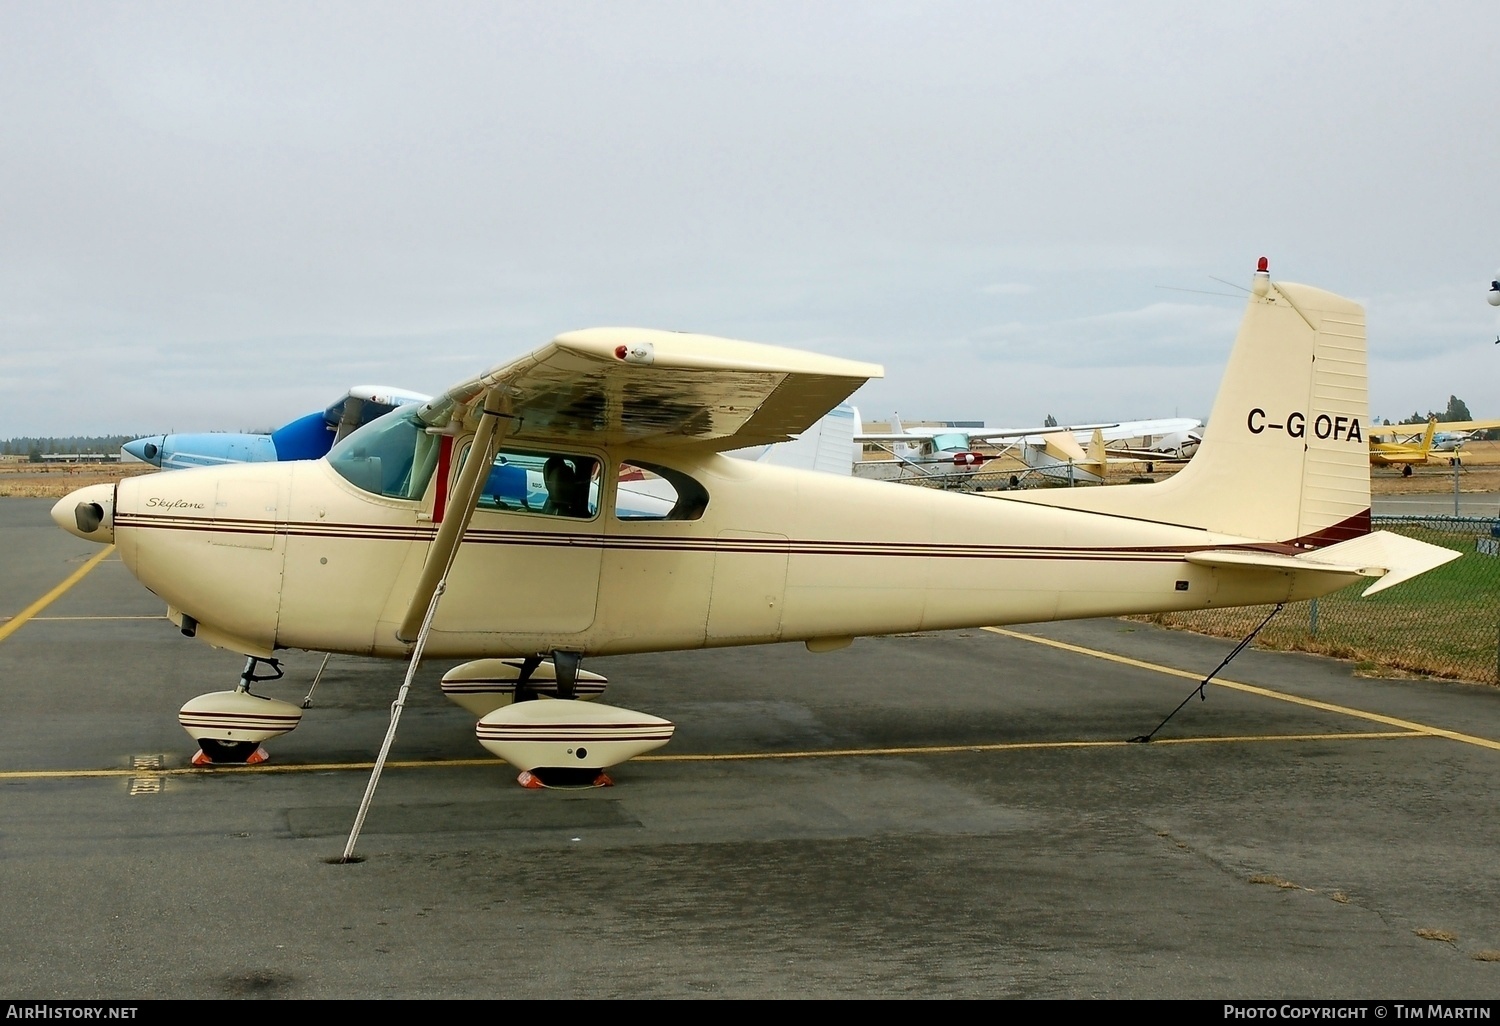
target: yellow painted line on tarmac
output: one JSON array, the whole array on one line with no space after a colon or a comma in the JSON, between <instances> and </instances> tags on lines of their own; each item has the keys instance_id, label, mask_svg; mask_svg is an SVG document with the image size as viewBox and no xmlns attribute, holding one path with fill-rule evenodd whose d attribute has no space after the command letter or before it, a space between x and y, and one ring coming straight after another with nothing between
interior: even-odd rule
<instances>
[{"instance_id":1,"label":"yellow painted line on tarmac","mask_svg":"<svg viewBox=\"0 0 1500 1026\"><path fill-rule=\"evenodd\" d=\"M61 596L116 550L112 543L89 559L77 570L47 593L0 627L0 642L4 640Z\"/></svg>"},{"instance_id":2,"label":"yellow painted line on tarmac","mask_svg":"<svg viewBox=\"0 0 1500 1026\"><path fill-rule=\"evenodd\" d=\"M631 762L698 762L775 760L841 757L908 756L1062 749L1109 748L1133 746L1134 742L1123 740L1087 741L1008 742L1002 743L830 750L818 750L764 753L638 756ZM1333 733L1271 737L1198 737L1155 740L1151 744L1190 744L1271 740L1286 741L1394 739L1424 737L1429 735L1418 731L1361 733Z\"/></svg>"},{"instance_id":3,"label":"yellow painted line on tarmac","mask_svg":"<svg viewBox=\"0 0 1500 1026\"><path fill-rule=\"evenodd\" d=\"M916 756L1046 750L1122 748L1135 744L1124 740L1064 741L816 750L755 753L645 755L634 758L631 763L685 763L763 761L889 756ZM34 770L0 772L0 781L108 778L147 778L192 775L294 773L373 770L374 762L285 764L273 764L162 768L125 768L82 770ZM1425 731L1389 731L1222 737L1169 738L1152 741L1152 746L1229 743L1379 740L1430 738L1436 735ZM386 762L385 769L442 769L488 767L507 768L507 764L496 758Z\"/></svg>"},{"instance_id":4,"label":"yellow painted line on tarmac","mask_svg":"<svg viewBox=\"0 0 1500 1026\"><path fill-rule=\"evenodd\" d=\"M1348 716L1412 732L1444 738L1500 752L1500 742L1489 739L1373 712L1302 697L1257 686L1215 677L1212 685L1319 710ZM1202 673L1181 670L1054 640L995 627L987 627L982 630L1014 639L1036 643L1058 649L1195 681L1202 681Z\"/></svg>"},{"instance_id":5,"label":"yellow painted line on tarmac","mask_svg":"<svg viewBox=\"0 0 1500 1026\"><path fill-rule=\"evenodd\" d=\"M342 771L371 771L374 762L357 763L309 764L279 765L264 763L255 766L241 765L225 765L210 767L146 768L125 768L82 770L11 771L0 772L0 780L22 780L159 777L239 773L260 774ZM505 766L495 757L446 761L425 760L399 762L387 761L385 769L455 768L485 766Z\"/></svg>"},{"instance_id":6,"label":"yellow painted line on tarmac","mask_svg":"<svg viewBox=\"0 0 1500 1026\"><path fill-rule=\"evenodd\" d=\"M32 618L37 622L94 621L158 620L166 619L165 614L122 615L58 616L40 616Z\"/></svg>"}]
</instances>

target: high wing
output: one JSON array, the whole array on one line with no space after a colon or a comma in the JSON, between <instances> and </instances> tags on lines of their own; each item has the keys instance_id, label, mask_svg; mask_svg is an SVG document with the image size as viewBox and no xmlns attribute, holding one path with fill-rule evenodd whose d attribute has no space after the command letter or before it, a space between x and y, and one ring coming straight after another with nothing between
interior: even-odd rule
<instances>
[{"instance_id":1,"label":"high wing","mask_svg":"<svg viewBox=\"0 0 1500 1026\"><path fill-rule=\"evenodd\" d=\"M722 451L784 441L808 429L867 380L883 376L883 367L780 347L694 334L631 328L597 328L566 333L521 358L493 368L450 389L423 407L420 417L434 429L476 414L488 395L491 408L512 420L505 437L513 441L570 441L601 445L637 445Z\"/></svg>"},{"instance_id":2,"label":"high wing","mask_svg":"<svg viewBox=\"0 0 1500 1026\"><path fill-rule=\"evenodd\" d=\"M1025 437L1030 440L1062 432L1070 432L1079 443L1090 443L1096 433L1105 443L1136 439L1142 439L1141 451L1160 451L1152 449L1153 443L1167 436L1184 435L1201 431L1202 425L1199 420L1187 418L1161 418L1156 419L1025 429L984 429L973 434L975 438L987 441Z\"/></svg>"},{"instance_id":3,"label":"high wing","mask_svg":"<svg viewBox=\"0 0 1500 1026\"><path fill-rule=\"evenodd\" d=\"M335 432L334 442L342 440L346 435L369 421L402 405L431 400L428 395L382 385L358 385L349 389L346 395L327 408L324 413L324 420Z\"/></svg>"},{"instance_id":4,"label":"high wing","mask_svg":"<svg viewBox=\"0 0 1500 1026\"><path fill-rule=\"evenodd\" d=\"M1478 420L1447 422L1437 422L1435 426L1438 432L1476 432L1500 429L1500 419L1492 420Z\"/></svg>"},{"instance_id":5,"label":"high wing","mask_svg":"<svg viewBox=\"0 0 1500 1026\"><path fill-rule=\"evenodd\" d=\"M1424 444L1423 440L1430 433L1434 433L1442 428L1435 417L1430 417L1427 422L1393 425L1382 425L1371 429L1371 444L1379 444L1401 448L1419 448Z\"/></svg>"},{"instance_id":6,"label":"high wing","mask_svg":"<svg viewBox=\"0 0 1500 1026\"><path fill-rule=\"evenodd\" d=\"M1437 422L1435 428L1433 451L1440 453L1447 458L1454 458L1468 455L1460 451L1464 443L1474 440L1476 436L1500 427L1500 420L1472 420L1455 422Z\"/></svg>"},{"instance_id":7,"label":"high wing","mask_svg":"<svg viewBox=\"0 0 1500 1026\"><path fill-rule=\"evenodd\" d=\"M809 428L868 379L883 376L883 367L795 350L701 335L632 328L596 328L566 333L529 354L458 385L420 408L417 416L435 431L461 430L466 420L477 422L471 452L453 486L451 507L458 515L444 517L428 552L410 605L397 633L401 639L420 641L437 608L446 580L500 441L613 445L723 451L788 440Z\"/></svg>"},{"instance_id":8,"label":"high wing","mask_svg":"<svg viewBox=\"0 0 1500 1026\"><path fill-rule=\"evenodd\" d=\"M901 432L874 433L861 432L854 435L854 441L862 443L901 442L921 442L932 438L939 434L961 434L966 433L961 429L914 428Z\"/></svg>"},{"instance_id":9,"label":"high wing","mask_svg":"<svg viewBox=\"0 0 1500 1026\"><path fill-rule=\"evenodd\" d=\"M1170 452L1143 449L1108 447L1106 453L1108 462L1122 464L1153 463L1168 464L1187 463L1191 457Z\"/></svg>"},{"instance_id":10,"label":"high wing","mask_svg":"<svg viewBox=\"0 0 1500 1026\"><path fill-rule=\"evenodd\" d=\"M1120 422L1104 422L1096 424L1064 425L1051 427L1007 428L987 428L971 431L971 439L992 443L1017 439L1040 440L1047 436L1054 436L1060 433L1070 433L1081 441L1087 441L1090 434L1095 431L1116 428Z\"/></svg>"},{"instance_id":11,"label":"high wing","mask_svg":"<svg viewBox=\"0 0 1500 1026\"><path fill-rule=\"evenodd\" d=\"M941 435L966 435L970 442L996 442L1021 438L1038 438L1059 432L1082 433L1086 439L1089 432L1098 429L1117 427L1119 421L1098 424L1060 426L1056 427L1034 426L1022 428L986 428L912 427L900 432L872 433L860 433L855 436L855 441L872 443L887 442L917 442L934 438Z\"/></svg>"},{"instance_id":12,"label":"high wing","mask_svg":"<svg viewBox=\"0 0 1500 1026\"><path fill-rule=\"evenodd\" d=\"M884 442L918 441L942 435L966 434L970 442L997 443L1022 439L1036 443L1045 437L1065 433L1071 434L1081 443L1089 442L1094 432L1101 432L1105 442L1136 438L1146 438L1193 431L1202 427L1200 421L1185 417L1135 421L1119 421L1051 426L981 428L915 427L898 432L856 434L856 442Z\"/></svg>"}]
</instances>

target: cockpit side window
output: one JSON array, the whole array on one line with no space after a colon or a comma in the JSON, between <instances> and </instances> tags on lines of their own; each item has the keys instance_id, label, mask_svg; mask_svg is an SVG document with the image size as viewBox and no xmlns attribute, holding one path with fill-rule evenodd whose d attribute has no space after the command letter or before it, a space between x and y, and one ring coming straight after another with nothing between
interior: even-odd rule
<instances>
[{"instance_id":1,"label":"cockpit side window","mask_svg":"<svg viewBox=\"0 0 1500 1026\"><path fill-rule=\"evenodd\" d=\"M617 519L628 521L655 520L699 520L708 507L709 497L707 491L698 481L678 470L649 463L631 461L619 464L615 507Z\"/></svg>"},{"instance_id":2,"label":"cockpit side window","mask_svg":"<svg viewBox=\"0 0 1500 1026\"><path fill-rule=\"evenodd\" d=\"M427 433L423 424L417 417L417 406L396 409L351 433L333 447L326 458L333 469L354 486L372 494L403 500L418 500L423 497L438 462L441 438Z\"/></svg>"},{"instance_id":3,"label":"cockpit side window","mask_svg":"<svg viewBox=\"0 0 1500 1026\"><path fill-rule=\"evenodd\" d=\"M579 519L593 518L598 511L601 465L596 458L576 454L536 451L503 450L497 454L476 501L477 508L483 510L530 512Z\"/></svg>"}]
</instances>

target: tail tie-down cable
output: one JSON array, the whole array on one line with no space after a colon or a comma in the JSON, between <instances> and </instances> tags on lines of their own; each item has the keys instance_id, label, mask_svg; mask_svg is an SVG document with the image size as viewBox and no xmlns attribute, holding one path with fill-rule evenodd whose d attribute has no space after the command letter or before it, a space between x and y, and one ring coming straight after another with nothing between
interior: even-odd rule
<instances>
[{"instance_id":1,"label":"tail tie-down cable","mask_svg":"<svg viewBox=\"0 0 1500 1026\"><path fill-rule=\"evenodd\" d=\"M1218 666L1199 682L1192 692L1149 733L1130 738L1128 743L1150 743L1157 732L1190 701L1194 694L1206 701L1206 686L1232 660L1249 645L1262 629L1282 610L1284 603L1278 603L1268 616L1245 637L1221 662Z\"/></svg>"}]
</instances>

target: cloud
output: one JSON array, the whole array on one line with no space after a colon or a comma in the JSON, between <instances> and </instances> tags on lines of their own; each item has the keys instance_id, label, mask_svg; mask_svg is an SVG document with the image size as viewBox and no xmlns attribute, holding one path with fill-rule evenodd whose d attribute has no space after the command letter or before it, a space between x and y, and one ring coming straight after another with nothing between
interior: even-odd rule
<instances>
[{"instance_id":1,"label":"cloud","mask_svg":"<svg viewBox=\"0 0 1500 1026\"><path fill-rule=\"evenodd\" d=\"M1135 366L1167 371L1188 366L1217 366L1224 360L1238 323L1240 311L1203 305L1157 302L1140 308L1041 322L1007 322L973 332L962 344L971 352L990 360L1020 359L1030 363L1046 356L1066 365L1111 368Z\"/></svg>"},{"instance_id":2,"label":"cloud","mask_svg":"<svg viewBox=\"0 0 1500 1026\"><path fill-rule=\"evenodd\" d=\"M1275 273L1367 300L1376 405L1428 408L1488 367L1496 322L1470 284L1498 264L1500 135L1468 129L1487 124L1500 8L1261 4L1255 17L1295 31L1245 32L1242 12L1206 7L1093 5L1088 18L1046 6L878 4L852 11L793 3L640 5L448 2L431 9L330 0L316 5L0 5L0 143L6 155L6 231L0 234L0 435L132 430L157 409L202 410L202 428L235 428L343 391L355 376L432 392L573 327L619 323L693 329L885 361L889 375L872 392L905 409L904 387L930 406L993 416L1087 400L1126 407L1206 403L1241 303L1207 296L1162 303L1157 288L1220 290L1213 278L1242 281L1263 252ZM234 372L237 387L199 407Z\"/></svg>"}]
</instances>

